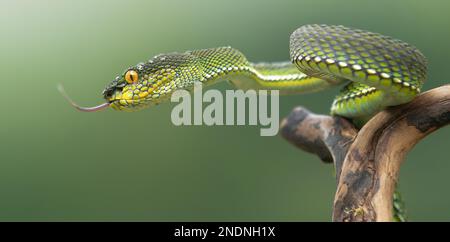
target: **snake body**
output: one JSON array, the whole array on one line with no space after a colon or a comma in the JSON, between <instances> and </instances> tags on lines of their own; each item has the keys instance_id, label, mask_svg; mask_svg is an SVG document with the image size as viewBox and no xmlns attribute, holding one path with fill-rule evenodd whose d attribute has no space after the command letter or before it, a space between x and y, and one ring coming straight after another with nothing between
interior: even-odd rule
<instances>
[{"instance_id":1,"label":"snake body","mask_svg":"<svg viewBox=\"0 0 450 242\"><path fill-rule=\"evenodd\" d=\"M103 95L107 102L96 107L85 108L70 102L81 111L97 111L110 106L117 110L134 111L166 101L175 90L183 89L192 90L196 81L208 85L227 79L239 89L268 89L279 90L281 94L313 92L340 85L343 86L331 105L331 114L345 117L353 120L356 125L361 126L377 112L387 107L409 102L419 93L426 79L427 61L423 54L416 48L400 40L367 31L340 26L316 25L306 25L295 30L290 37L290 50L291 62L269 63L252 63L238 50L228 47L215 48L159 55L129 68L115 78L103 91ZM395 220L403 221L405 216L400 213L402 209L396 195L394 199Z\"/></svg>"},{"instance_id":2,"label":"snake body","mask_svg":"<svg viewBox=\"0 0 450 242\"><path fill-rule=\"evenodd\" d=\"M215 48L158 55L148 61L129 68L106 87L103 93L104 97L115 110L133 111L167 100L172 92L179 89L192 89L195 82L199 81L206 85L212 84L222 80L228 80L240 89L276 89L283 93L295 93L314 92L342 84L345 84L331 105L331 114L353 119L365 120L386 107L408 102L417 95L426 79L427 61L423 54L416 48L400 40L367 31L340 26L316 25L305 25L293 32L290 38L290 48L291 62L271 63L252 63L238 50L228 47ZM138 75L132 82L125 78L131 70Z\"/></svg>"}]
</instances>

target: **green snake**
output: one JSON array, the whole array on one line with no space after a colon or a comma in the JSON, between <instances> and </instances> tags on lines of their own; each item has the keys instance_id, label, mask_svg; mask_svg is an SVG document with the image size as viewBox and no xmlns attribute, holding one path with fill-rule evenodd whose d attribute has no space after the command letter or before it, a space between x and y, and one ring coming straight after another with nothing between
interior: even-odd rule
<instances>
[{"instance_id":1,"label":"green snake","mask_svg":"<svg viewBox=\"0 0 450 242\"><path fill-rule=\"evenodd\" d=\"M294 31L290 38L290 62L270 63L252 63L239 51L230 47L215 48L157 55L148 61L140 63L127 69L113 80L103 91L103 95L107 102L95 107L81 107L72 102L75 107L82 111L96 111L111 107L116 110L135 111L168 100L173 92L180 89L192 90L196 81L206 85L213 84L223 80L229 81L238 88L246 90L251 89L279 90L281 94L295 94L309 92L314 92L344 84L340 92L335 98L331 106L331 114L345 117L357 123L362 124L379 111L387 107L401 104L411 101L419 92L426 79L427 61L423 54L415 47L400 40L367 31L340 26L316 25L305 25Z\"/></svg>"}]
</instances>

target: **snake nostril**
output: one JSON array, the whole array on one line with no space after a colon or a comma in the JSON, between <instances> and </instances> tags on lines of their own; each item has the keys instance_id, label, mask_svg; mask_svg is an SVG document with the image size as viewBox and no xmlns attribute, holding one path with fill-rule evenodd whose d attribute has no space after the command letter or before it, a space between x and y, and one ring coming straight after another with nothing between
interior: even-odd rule
<instances>
[{"instance_id":1,"label":"snake nostril","mask_svg":"<svg viewBox=\"0 0 450 242\"><path fill-rule=\"evenodd\" d=\"M112 86L105 88L103 92L102 91L102 95L103 95L105 99L109 99L113 96L115 92L120 91L118 92L122 91L122 87Z\"/></svg>"},{"instance_id":2,"label":"snake nostril","mask_svg":"<svg viewBox=\"0 0 450 242\"><path fill-rule=\"evenodd\" d=\"M103 95L105 99L107 99L111 98L114 92L115 88L113 88L109 87L105 89L102 93L102 95Z\"/></svg>"}]
</instances>

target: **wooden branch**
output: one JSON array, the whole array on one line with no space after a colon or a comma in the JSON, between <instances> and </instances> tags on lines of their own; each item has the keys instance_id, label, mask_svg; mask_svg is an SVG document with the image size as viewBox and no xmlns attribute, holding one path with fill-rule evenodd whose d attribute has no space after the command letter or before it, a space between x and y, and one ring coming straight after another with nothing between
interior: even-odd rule
<instances>
[{"instance_id":1,"label":"wooden branch","mask_svg":"<svg viewBox=\"0 0 450 242\"><path fill-rule=\"evenodd\" d=\"M406 155L413 146L427 135L445 125L450 123L450 85L445 85L426 92L418 96L410 103L389 108L376 115L358 132L356 128L343 118L320 115L316 115L301 107L294 109L290 115L282 122L281 133L286 139L301 149L316 154L324 161L329 162L333 161L335 165L338 184L334 202L333 221L392 221L392 201L400 166Z\"/></svg>"},{"instance_id":2,"label":"wooden branch","mask_svg":"<svg viewBox=\"0 0 450 242\"><path fill-rule=\"evenodd\" d=\"M317 115L302 107L296 107L287 118L282 121L280 132L282 136L294 145L303 150L316 155L323 161L327 163L334 162L336 171L337 178L339 178L341 172L342 164L349 148L353 142L357 135L358 131L350 122L343 118L339 117L334 117L323 115Z\"/></svg>"}]
</instances>

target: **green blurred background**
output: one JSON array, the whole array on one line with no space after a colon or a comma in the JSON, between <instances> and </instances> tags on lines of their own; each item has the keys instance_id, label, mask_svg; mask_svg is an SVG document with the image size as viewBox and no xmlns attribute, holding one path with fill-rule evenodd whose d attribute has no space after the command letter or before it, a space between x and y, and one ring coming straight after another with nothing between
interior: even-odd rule
<instances>
[{"instance_id":1,"label":"green blurred background","mask_svg":"<svg viewBox=\"0 0 450 242\"><path fill-rule=\"evenodd\" d=\"M122 1L0 0L0 64L2 85L0 131L0 220L28 221L45 220L73 220L228 221L330 221L335 185L332 166L323 164L314 156L296 149L279 137L259 137L259 127L236 126L232 127L174 127L170 121L171 103L133 113L122 113L111 110L97 113L80 113L71 108L56 90L57 83L63 83L70 95L82 105L94 105L102 102L101 93L105 85L126 68L159 53L229 45L241 50L252 61L269 61L288 60L288 35L299 26L310 23L340 24L370 30L399 38L415 45L429 58L429 80L423 89L428 89L447 83L449 78L450 34L450 1L379 0L375 1L339 0L245 1L241 0L203 1ZM449 128L445 128L427 138L411 152L401 171L400 189L406 201L410 219L417 221L450 220L450 195ZM280 117L285 117L294 106L302 105L316 112L327 113L336 89L324 93L282 97ZM223 90L230 87L223 83L217 87Z\"/></svg>"}]
</instances>

